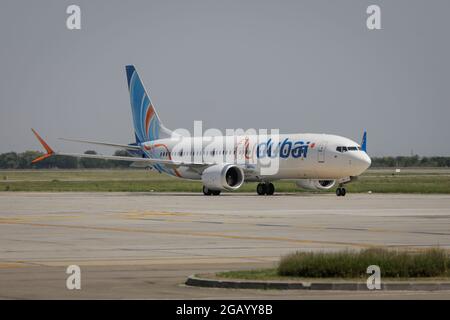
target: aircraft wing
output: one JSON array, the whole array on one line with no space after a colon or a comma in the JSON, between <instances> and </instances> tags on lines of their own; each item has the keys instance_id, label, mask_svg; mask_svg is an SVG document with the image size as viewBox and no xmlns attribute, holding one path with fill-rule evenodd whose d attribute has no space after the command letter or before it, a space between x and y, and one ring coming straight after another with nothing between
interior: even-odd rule
<instances>
[{"instance_id":1,"label":"aircraft wing","mask_svg":"<svg viewBox=\"0 0 450 320\"><path fill-rule=\"evenodd\" d=\"M129 157L123 156L111 156L95 154L87 154L65 153L58 153L54 152L50 155L56 155L73 157L84 158L102 159L107 160L126 161L134 163L145 164L161 164L172 167L187 166L200 167L207 166L210 164L202 163L197 163L176 161L160 159L152 158Z\"/></svg>"},{"instance_id":2,"label":"aircraft wing","mask_svg":"<svg viewBox=\"0 0 450 320\"><path fill-rule=\"evenodd\" d=\"M36 163L52 156L64 156L82 158L101 159L106 160L125 161L130 162L132 167L140 167L144 168L156 164L161 164L172 168L187 167L191 170L200 174L208 167L215 164L214 162L202 162L198 163L192 162L176 161L164 159L135 157L117 156L111 156L95 154L88 154L66 153L55 152L39 135L34 129L31 129L47 153L33 160L32 163ZM139 146L97 142L90 142L96 144L120 147L127 148L133 150L141 150ZM246 175L252 176L258 173L254 165L242 165L241 167ZM88 142L83 140L71 140L69 141ZM70 139L62 139L66 141Z\"/></svg>"},{"instance_id":3,"label":"aircraft wing","mask_svg":"<svg viewBox=\"0 0 450 320\"><path fill-rule=\"evenodd\" d=\"M88 158L109 160L122 161L128 161L134 163L135 165L139 164L143 165L148 164L150 165L155 164L162 164L171 167L175 167L186 166L197 169L202 169L212 164L210 163L197 163L178 161L167 160L163 159L149 158L132 157L118 156L110 156L94 154L85 154L67 153L63 153L55 152L39 135L34 129L31 129L47 153L33 160L32 163L36 163L52 156L65 156L83 158ZM115 144L108 144L110 145L119 146ZM134 148L138 146L130 146Z\"/></svg>"}]
</instances>

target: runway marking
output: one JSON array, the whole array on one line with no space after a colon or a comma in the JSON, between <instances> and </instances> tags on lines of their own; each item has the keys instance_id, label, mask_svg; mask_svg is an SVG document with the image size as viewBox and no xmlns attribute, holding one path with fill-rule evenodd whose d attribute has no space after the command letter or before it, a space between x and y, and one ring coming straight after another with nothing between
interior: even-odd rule
<instances>
[{"instance_id":1,"label":"runway marking","mask_svg":"<svg viewBox=\"0 0 450 320\"><path fill-rule=\"evenodd\" d=\"M170 222L206 223L215 224L231 224L256 226L271 227L282 227L293 228L301 230L332 230L355 231L371 232L380 233L403 234L419 234L430 235L445 236L450 235L450 233L440 232L426 232L410 230L404 230L406 231L392 229L372 228L356 228L336 227L307 225L289 225L265 223L252 223L240 221L227 221L207 220L177 219L170 219L166 218L158 219L138 218L140 217L136 216L131 219ZM192 213L189 215L204 215L202 214L198 214Z\"/></svg>"},{"instance_id":2,"label":"runway marking","mask_svg":"<svg viewBox=\"0 0 450 320\"><path fill-rule=\"evenodd\" d=\"M435 236L446 236L450 235L449 233L441 232L431 232L411 230L403 231L399 230L376 228L355 228L335 227L307 225L281 225L266 223L253 223L238 221L195 220L189 219L172 219L168 218L154 219L142 219L143 216L175 216L204 215L197 213L167 212L161 211L148 211L144 212L129 213L125 215L128 219L146 220L170 222L174 223L179 222L214 224L232 224L256 226L269 227L289 227L301 230L332 230L355 231L397 234L419 234ZM214 233L194 233L166 230L152 231L136 229L116 228L110 229L97 229L100 230L132 232L148 232L166 234L200 236L205 236L236 239L259 240L276 241L280 241L310 244L324 244L342 246L352 246L364 248L378 246L377 244L368 244L364 243L324 241L316 240L305 240L280 237L257 237L234 235L229 235ZM82 217L79 215L56 215L46 216L41 215L37 216L28 216L0 218L0 223L21 224L27 224L27 221L40 220L53 220L77 218ZM101 227L89 227L77 226L81 228L103 228ZM46 225L49 226L65 226L63 225ZM398 245L395 247L403 247L403 245ZM75 226L66 226L69 227L77 227Z\"/></svg>"},{"instance_id":3,"label":"runway marking","mask_svg":"<svg viewBox=\"0 0 450 320\"><path fill-rule=\"evenodd\" d=\"M297 208L293 209L279 208L278 210L284 213L315 214L318 212L332 215L334 214L343 215L341 214L368 216L365 214L375 212L379 216L384 216L379 214L380 209L362 207L360 208L324 208L318 209L314 208L302 209ZM233 209L227 210L202 210L198 212L163 211L132 212L124 213L119 214L126 217L139 219L140 217L156 215L163 216L176 216L199 215L207 214L214 215L227 215ZM440 217L444 218L448 218L449 209L447 207L437 208L421 208L414 207L410 208L380 208L384 211L389 212L399 212L399 215L395 216L391 215L385 217L430 217L422 214L414 215L415 214L405 215L404 212L414 212L419 210L420 213L427 212L439 212L443 211L442 215L435 215L436 218ZM259 208L257 209L248 208L239 212L246 215L250 214L260 216L261 212L268 212L273 213L274 209L263 209Z\"/></svg>"},{"instance_id":4,"label":"runway marking","mask_svg":"<svg viewBox=\"0 0 450 320\"><path fill-rule=\"evenodd\" d=\"M142 259L131 258L127 259L97 259L93 260L85 259L80 259L74 258L66 260L61 259L57 260L32 260L25 262L12 262L4 263L10 265L8 268L23 267L65 267L70 264L74 263L81 266L134 266L157 265L191 265L218 264L227 263L231 264L242 263L274 263L278 261L278 257L254 256L249 257L245 256L215 257L157 257L150 259L146 258ZM18 266L13 266L15 264Z\"/></svg>"},{"instance_id":5,"label":"runway marking","mask_svg":"<svg viewBox=\"0 0 450 320\"><path fill-rule=\"evenodd\" d=\"M323 244L337 246L350 246L366 248L377 246L380 245L366 243L344 242L338 242L317 240L299 239L295 239L283 237L248 236L228 234L201 232L190 232L170 230L147 230L131 228L105 227L84 226L74 225L50 224L40 223L5 221L0 220L0 224L14 224L27 225L37 227L47 227L66 228L73 229L94 230L124 232L131 232L155 234L166 234L182 236L211 237L230 239L252 240L271 241L308 244Z\"/></svg>"},{"instance_id":6,"label":"runway marking","mask_svg":"<svg viewBox=\"0 0 450 320\"><path fill-rule=\"evenodd\" d=\"M132 219L137 219L149 217L154 216L188 216L192 214L187 212L183 212L159 211L148 211L144 212L138 211L136 212L129 212L124 214L122 212L121 216L123 216L123 215L127 218Z\"/></svg>"},{"instance_id":7,"label":"runway marking","mask_svg":"<svg viewBox=\"0 0 450 320\"><path fill-rule=\"evenodd\" d=\"M6 223L9 221L15 222L16 221L20 221L24 222L28 221L45 220L55 220L64 219L81 218L81 216L79 215L40 215L42 216L34 215L30 216L26 215L21 215L23 216L15 217L4 217L0 218L0 223L4 222Z\"/></svg>"},{"instance_id":8,"label":"runway marking","mask_svg":"<svg viewBox=\"0 0 450 320\"><path fill-rule=\"evenodd\" d=\"M24 263L20 262L0 262L0 269L18 268L26 267L28 266Z\"/></svg>"},{"instance_id":9,"label":"runway marking","mask_svg":"<svg viewBox=\"0 0 450 320\"><path fill-rule=\"evenodd\" d=\"M330 241L303 239L295 239L284 237L245 236L241 235L217 233L201 232L190 232L170 230L147 230L131 228L105 227L86 226L74 225L51 224L39 223L4 221L0 221L0 224L17 224L38 227L50 227L74 229L92 230L139 233L158 234L165 234L181 236L210 237L229 239L248 240L271 241L305 244L316 244L336 246L343 246L347 247L349 246L361 248L369 248L381 246L387 246L383 244L364 243L352 242ZM402 245L386 245L390 248L410 248L414 250L424 250L424 248L411 245L406 246Z\"/></svg>"}]
</instances>

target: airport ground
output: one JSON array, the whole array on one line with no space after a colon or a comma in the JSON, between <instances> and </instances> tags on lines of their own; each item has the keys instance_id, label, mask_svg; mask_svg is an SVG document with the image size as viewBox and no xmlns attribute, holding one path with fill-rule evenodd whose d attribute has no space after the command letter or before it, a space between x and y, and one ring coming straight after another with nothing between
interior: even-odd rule
<instances>
[{"instance_id":1,"label":"airport ground","mask_svg":"<svg viewBox=\"0 0 450 320\"><path fill-rule=\"evenodd\" d=\"M328 250L357 249L373 246L419 250L423 248L437 246L450 250L450 194L350 194L345 197L337 197L333 194L283 193L270 197L257 196L252 193L224 194L218 197L204 197L200 193L114 192L0 192L0 299L31 298L71 298L208 299L217 298L330 299L450 299L450 291L422 292L377 292L219 289L187 287L183 283L190 274L230 270L273 267L282 255L298 250ZM66 290L66 267L73 264L81 266L81 290Z\"/></svg>"},{"instance_id":2,"label":"airport ground","mask_svg":"<svg viewBox=\"0 0 450 320\"><path fill-rule=\"evenodd\" d=\"M149 170L137 169L115 169L63 170L59 169L45 170L0 170L0 191L13 191L84 192L201 192L202 186L200 181L192 181L175 178ZM352 193L365 193L369 192L380 193L411 193L450 194L450 168L405 168L398 172L393 167L385 169L371 169L367 171L357 180L346 186L347 190ZM312 192L299 189L293 181L275 181L276 192L289 193ZM236 192L256 192L256 183L246 183ZM334 193L334 188L328 191Z\"/></svg>"}]
</instances>

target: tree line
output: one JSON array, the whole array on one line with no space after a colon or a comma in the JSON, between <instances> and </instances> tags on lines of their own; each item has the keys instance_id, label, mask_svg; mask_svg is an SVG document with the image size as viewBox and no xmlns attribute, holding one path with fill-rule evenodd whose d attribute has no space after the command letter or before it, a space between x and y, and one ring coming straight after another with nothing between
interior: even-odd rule
<instances>
[{"instance_id":1,"label":"tree line","mask_svg":"<svg viewBox=\"0 0 450 320\"><path fill-rule=\"evenodd\" d=\"M78 158L62 156L51 157L35 164L31 164L32 160L42 155L42 152L34 151L26 151L21 153L11 152L0 154L0 169L34 169L51 168L72 169L95 168L102 168L106 169L117 168L127 168L131 162L98 159ZM429 157L421 157L415 155L413 156L379 157L372 157L372 167L450 167L450 157L437 156ZM113 155L120 156L130 156L125 150L117 150ZM88 150L84 154L98 154L92 150Z\"/></svg>"},{"instance_id":2,"label":"tree line","mask_svg":"<svg viewBox=\"0 0 450 320\"><path fill-rule=\"evenodd\" d=\"M412 156L380 157L373 157L371 167L450 167L450 157L446 156L419 157L417 154Z\"/></svg>"},{"instance_id":3,"label":"tree line","mask_svg":"<svg viewBox=\"0 0 450 320\"><path fill-rule=\"evenodd\" d=\"M43 169L58 168L65 169L102 168L106 169L117 168L128 168L131 162L125 161L107 160L99 159L79 158L64 156L59 156L51 157L32 165L32 160L42 155L42 152L34 151L26 151L22 153L11 152L0 154L0 169ZM113 154L116 156L130 156L125 150L118 150ZM97 154L94 150L89 150L84 153L87 154Z\"/></svg>"}]
</instances>

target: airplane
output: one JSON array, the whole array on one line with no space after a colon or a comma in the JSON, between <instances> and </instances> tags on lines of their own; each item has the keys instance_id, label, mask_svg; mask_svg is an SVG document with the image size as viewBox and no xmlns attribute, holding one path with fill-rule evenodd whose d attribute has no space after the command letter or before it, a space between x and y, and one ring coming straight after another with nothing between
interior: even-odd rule
<instances>
[{"instance_id":1,"label":"airplane","mask_svg":"<svg viewBox=\"0 0 450 320\"><path fill-rule=\"evenodd\" d=\"M134 66L125 66L130 99L135 138L135 142L127 144L112 143L86 140L68 139L63 140L125 149L130 156L112 156L93 154L56 153L39 135L34 129L31 129L47 153L31 161L35 163L57 155L84 158L91 158L132 162L132 167L148 168L183 179L202 180L204 195L218 195L223 191L234 191L240 188L244 182L258 182L256 190L258 195L273 195L275 191L274 181L293 179L298 187L309 190L328 190L337 185L336 196L345 196L347 192L344 185L353 181L371 166L371 160L367 153L367 131L364 132L361 144L341 136L326 134L284 134L272 135L250 134L242 135L185 137L180 135L164 126ZM206 143L214 139L214 144Z\"/></svg>"}]
</instances>

